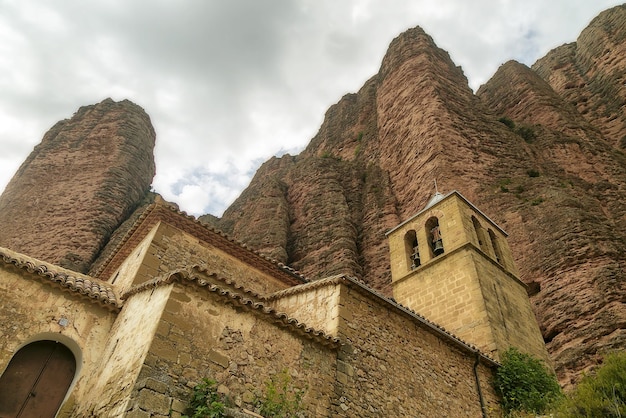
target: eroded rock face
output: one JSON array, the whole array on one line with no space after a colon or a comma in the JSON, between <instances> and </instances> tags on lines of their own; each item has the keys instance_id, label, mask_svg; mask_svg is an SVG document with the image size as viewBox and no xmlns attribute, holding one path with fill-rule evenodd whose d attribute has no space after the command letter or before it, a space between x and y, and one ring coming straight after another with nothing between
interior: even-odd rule
<instances>
[{"instance_id":1,"label":"eroded rock face","mask_svg":"<svg viewBox=\"0 0 626 418\"><path fill-rule=\"evenodd\" d=\"M81 107L71 119L61 121L51 128L16 173L0 198L0 245L79 272L85 273L112 233L137 205L148 191L155 172L153 153L155 133L148 116L140 107L128 101L116 102L108 99L96 105Z\"/></svg>"},{"instance_id":2,"label":"eroded rock face","mask_svg":"<svg viewBox=\"0 0 626 418\"><path fill-rule=\"evenodd\" d=\"M555 49L530 68L515 62L505 63L475 95L461 71L420 27L407 31L392 42L378 72L356 93L347 95L329 109L319 131L302 154L271 159L260 168L251 183L221 218L203 217L208 223L314 279L341 273L359 278L385 295L391 295L388 248L384 233L423 208L434 192L435 179L441 192L458 190L506 230L523 280L530 285L535 311L562 384L574 383L580 371L595 363L603 351L626 347L626 294L624 270L626 247L626 103L626 4L601 13L582 33L576 42ZM99 255L111 252L115 239L103 250L114 230L118 240L133 219L129 213L145 199L154 173L153 151L155 135L148 116L134 103L107 101L80 109L72 119L60 122L51 129L15 175L0 199L0 245L84 273Z\"/></svg>"},{"instance_id":3,"label":"eroded rock face","mask_svg":"<svg viewBox=\"0 0 626 418\"><path fill-rule=\"evenodd\" d=\"M216 223L239 239L314 278L343 272L359 278L385 294L391 295L388 252L384 233L422 208L434 192L435 179L441 191L458 190L508 231L522 279L531 285L537 317L561 381L566 385L574 381L579 371L596 362L600 352L626 346L623 267L626 241L625 222L626 157L621 149L624 133L624 96L626 6L619 6L598 16L575 43L558 48L531 68L515 62L507 63L474 95L462 72L420 27L407 31L392 42L379 70L357 93L347 95L329 109L319 132L300 155L272 159L262 166L247 189Z\"/></svg>"}]
</instances>

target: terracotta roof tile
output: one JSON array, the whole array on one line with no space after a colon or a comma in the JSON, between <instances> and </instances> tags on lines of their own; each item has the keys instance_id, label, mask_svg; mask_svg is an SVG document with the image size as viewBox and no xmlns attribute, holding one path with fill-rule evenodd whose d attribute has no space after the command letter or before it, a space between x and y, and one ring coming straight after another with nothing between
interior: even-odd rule
<instances>
[{"instance_id":1,"label":"terracotta roof tile","mask_svg":"<svg viewBox=\"0 0 626 418\"><path fill-rule=\"evenodd\" d=\"M82 298L98 304L112 311L118 312L121 307L121 303L113 289L109 284L100 280L68 270L62 268L15 252L5 248L0 248L0 261L5 265L11 265L20 270L24 270L43 283L53 286Z\"/></svg>"},{"instance_id":2,"label":"terracotta roof tile","mask_svg":"<svg viewBox=\"0 0 626 418\"><path fill-rule=\"evenodd\" d=\"M315 341L323 345L337 347L342 344L339 338L327 334L323 331L312 328L283 312L280 312L273 308L265 305L263 298L253 292L243 290L241 293L218 286L189 271L176 271L170 273L166 276L145 282L130 289L120 297L126 299L132 295L148 289L175 282L194 284L220 296L224 298L225 302L231 304L245 307L262 315L268 320L301 336ZM226 283L227 279L218 279Z\"/></svg>"},{"instance_id":3,"label":"terracotta roof tile","mask_svg":"<svg viewBox=\"0 0 626 418\"><path fill-rule=\"evenodd\" d=\"M307 278L292 268L248 247L247 245L208 225L166 203L161 199L147 207L105 262L92 275L106 280L130 254L157 222L162 221L186 232L201 240L210 244L234 256L258 269L279 279L291 285L296 285L308 282Z\"/></svg>"}]
</instances>

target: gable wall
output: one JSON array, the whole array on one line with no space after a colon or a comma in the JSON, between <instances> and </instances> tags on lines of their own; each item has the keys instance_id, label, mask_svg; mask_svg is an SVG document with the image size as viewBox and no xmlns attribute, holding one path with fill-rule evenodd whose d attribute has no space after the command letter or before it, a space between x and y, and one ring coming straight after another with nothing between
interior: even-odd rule
<instances>
[{"instance_id":1,"label":"gable wall","mask_svg":"<svg viewBox=\"0 0 626 418\"><path fill-rule=\"evenodd\" d=\"M42 339L57 340L74 350L77 345L80 359L77 368L79 374L62 410L70 410L73 404L82 402L91 395L85 386L90 377L99 372L100 359L110 330L117 315L90 302L34 279L32 274L26 274L11 267L7 268L0 268L0 373L2 373L17 350L28 343ZM62 317L68 320L67 326L60 326L59 321Z\"/></svg>"},{"instance_id":2,"label":"gable wall","mask_svg":"<svg viewBox=\"0 0 626 418\"><path fill-rule=\"evenodd\" d=\"M304 405L309 417L331 416L329 412L335 374L336 351L295 335L284 328L271 322L266 314L255 312L241 306L227 304L229 298L210 291L204 287L175 283L171 296L159 321L157 330L134 390L132 399L126 416L158 416L167 415L171 408L173 417L181 416L190 397L192 387L204 378L210 378L219 382L219 389L235 405L253 409L255 396L261 395L271 377L286 369L290 375L292 387L304 390Z\"/></svg>"}]
</instances>

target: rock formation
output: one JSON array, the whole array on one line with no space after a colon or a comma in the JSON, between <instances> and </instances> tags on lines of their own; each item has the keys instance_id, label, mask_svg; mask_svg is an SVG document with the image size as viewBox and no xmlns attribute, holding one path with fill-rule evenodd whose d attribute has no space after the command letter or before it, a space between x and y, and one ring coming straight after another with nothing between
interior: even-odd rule
<instances>
[{"instance_id":1,"label":"rock formation","mask_svg":"<svg viewBox=\"0 0 626 418\"><path fill-rule=\"evenodd\" d=\"M329 109L318 133L300 155L272 158L261 166L249 186L220 219L207 215L202 219L253 247L315 279L341 273L354 276L386 295L391 295L388 250L384 233L423 208L434 191L435 179L443 192L458 190L510 233L510 241L523 280L528 284L535 311L561 382L568 386L606 350L626 347L625 270L626 254L626 65L626 4L601 13L581 34L576 42L555 49L530 68L512 61L504 64L474 95L461 71L420 27L408 31L393 40L379 70L357 93L347 95ZM49 131L0 196L0 245L82 272L99 268L95 257L104 258L133 219L130 212L146 197L154 171L154 132L147 115L133 103L107 101L80 109L72 119L60 122Z\"/></svg>"},{"instance_id":2,"label":"rock formation","mask_svg":"<svg viewBox=\"0 0 626 418\"><path fill-rule=\"evenodd\" d=\"M379 70L356 94L348 94L328 110L319 132L300 155L271 159L260 168L250 185L215 224L241 240L314 278L342 272L356 277L390 296L390 280L385 232L422 208L433 193L435 179L441 191L459 190L509 232L523 280L528 283L540 325L562 383L568 385L606 350L626 346L626 321L624 273L626 227L626 157L621 148L626 147L626 77L626 5L603 12L582 33L577 42L557 48L531 68L515 62L508 62L474 95L459 67L419 27L405 32L392 42Z\"/></svg>"},{"instance_id":3,"label":"rock formation","mask_svg":"<svg viewBox=\"0 0 626 418\"><path fill-rule=\"evenodd\" d=\"M0 245L79 272L86 272L113 232L147 194L155 171L153 153L155 133L148 116L140 107L128 101L116 102L108 99L96 105L81 107L71 119L60 121L49 130L15 174L0 198Z\"/></svg>"}]
</instances>

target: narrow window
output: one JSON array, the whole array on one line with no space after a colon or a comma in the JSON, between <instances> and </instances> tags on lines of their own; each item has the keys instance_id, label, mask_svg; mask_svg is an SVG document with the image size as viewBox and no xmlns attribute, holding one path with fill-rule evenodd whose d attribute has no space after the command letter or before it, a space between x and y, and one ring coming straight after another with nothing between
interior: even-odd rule
<instances>
[{"instance_id":1,"label":"narrow window","mask_svg":"<svg viewBox=\"0 0 626 418\"><path fill-rule=\"evenodd\" d=\"M480 223L476 217L473 216L471 217L477 238L480 249L485 253L488 253L487 246L485 240L485 232Z\"/></svg>"},{"instance_id":2,"label":"narrow window","mask_svg":"<svg viewBox=\"0 0 626 418\"><path fill-rule=\"evenodd\" d=\"M502 255L497 238L493 231L490 228L488 231L494 251L496 260L498 263L502 264Z\"/></svg>"},{"instance_id":3,"label":"narrow window","mask_svg":"<svg viewBox=\"0 0 626 418\"><path fill-rule=\"evenodd\" d=\"M429 242L432 253L434 257L444 253L444 248L438 220L436 217L431 217L426 223L426 231L429 238Z\"/></svg>"},{"instance_id":4,"label":"narrow window","mask_svg":"<svg viewBox=\"0 0 626 418\"><path fill-rule=\"evenodd\" d=\"M408 257L409 265L409 269L412 270L420 266L421 265L419 253L418 244L417 238L415 230L409 230L405 235L405 246Z\"/></svg>"}]
</instances>

